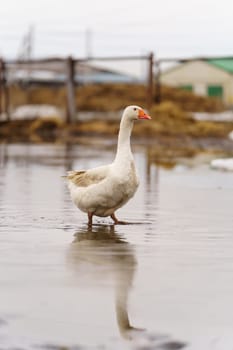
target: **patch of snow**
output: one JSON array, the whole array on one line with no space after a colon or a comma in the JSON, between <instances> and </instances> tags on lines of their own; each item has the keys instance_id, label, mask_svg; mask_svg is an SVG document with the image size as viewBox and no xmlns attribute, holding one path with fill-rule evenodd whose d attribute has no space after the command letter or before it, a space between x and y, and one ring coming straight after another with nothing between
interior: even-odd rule
<instances>
[{"instance_id":1,"label":"patch of snow","mask_svg":"<svg viewBox=\"0 0 233 350\"><path fill-rule=\"evenodd\" d=\"M229 138L229 139L233 140L233 131L231 131L228 136Z\"/></svg>"},{"instance_id":2,"label":"patch of snow","mask_svg":"<svg viewBox=\"0 0 233 350\"><path fill-rule=\"evenodd\" d=\"M195 112L193 113L193 117L195 120L202 121L207 121L226 122L232 122L233 120L233 111L223 111L225 112L213 113L199 112Z\"/></svg>"},{"instance_id":3,"label":"patch of snow","mask_svg":"<svg viewBox=\"0 0 233 350\"><path fill-rule=\"evenodd\" d=\"M217 169L229 171L233 171L233 158L228 158L224 159L215 159L211 161L211 164L210 162L212 168Z\"/></svg>"},{"instance_id":4,"label":"patch of snow","mask_svg":"<svg viewBox=\"0 0 233 350\"><path fill-rule=\"evenodd\" d=\"M23 105L18 107L13 111L11 113L11 118L12 120L19 119L31 119L39 117L63 117L62 113L60 109L52 105L48 105L44 104L42 105Z\"/></svg>"}]
</instances>

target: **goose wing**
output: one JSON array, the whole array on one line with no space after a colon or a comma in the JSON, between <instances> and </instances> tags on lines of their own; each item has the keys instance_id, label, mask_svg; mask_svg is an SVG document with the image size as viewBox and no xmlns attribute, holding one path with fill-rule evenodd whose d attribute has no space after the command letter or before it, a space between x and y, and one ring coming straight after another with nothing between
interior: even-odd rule
<instances>
[{"instance_id":1,"label":"goose wing","mask_svg":"<svg viewBox=\"0 0 233 350\"><path fill-rule=\"evenodd\" d=\"M67 174L67 179L75 184L76 186L81 187L87 187L91 185L96 184L102 181L107 177L109 170L109 166L103 166L96 168L87 170L75 171L69 171Z\"/></svg>"}]
</instances>

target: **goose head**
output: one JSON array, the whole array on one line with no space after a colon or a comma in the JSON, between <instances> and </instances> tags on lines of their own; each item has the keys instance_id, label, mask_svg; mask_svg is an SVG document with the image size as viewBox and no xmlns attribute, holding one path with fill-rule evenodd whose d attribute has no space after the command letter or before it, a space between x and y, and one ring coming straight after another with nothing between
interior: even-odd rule
<instances>
[{"instance_id":1,"label":"goose head","mask_svg":"<svg viewBox=\"0 0 233 350\"><path fill-rule=\"evenodd\" d=\"M144 119L149 120L152 118L140 107L135 105L131 105L131 106L126 107L123 113L124 118L129 120L132 121Z\"/></svg>"}]
</instances>

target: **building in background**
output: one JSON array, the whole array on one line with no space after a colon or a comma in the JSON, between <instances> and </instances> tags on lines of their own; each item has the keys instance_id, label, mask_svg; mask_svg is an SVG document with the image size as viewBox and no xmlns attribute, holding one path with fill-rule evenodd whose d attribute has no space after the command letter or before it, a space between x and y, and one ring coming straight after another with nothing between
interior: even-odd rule
<instances>
[{"instance_id":1,"label":"building in background","mask_svg":"<svg viewBox=\"0 0 233 350\"><path fill-rule=\"evenodd\" d=\"M228 106L233 105L233 57L226 58L208 59L198 59L188 60L164 71L161 75L161 80L162 84L178 87L191 91L198 95L216 97L221 98Z\"/></svg>"},{"instance_id":2,"label":"building in background","mask_svg":"<svg viewBox=\"0 0 233 350\"><path fill-rule=\"evenodd\" d=\"M15 63L7 65L7 79L9 83L23 83L49 85L65 84L67 76L65 61L50 62L31 64L19 64ZM74 80L76 84L88 84L95 83L93 84L110 83L138 83L142 81L137 75L129 71L119 68L117 69L113 64L108 66L107 62L103 65L94 62L88 63L82 63L75 64Z\"/></svg>"}]
</instances>

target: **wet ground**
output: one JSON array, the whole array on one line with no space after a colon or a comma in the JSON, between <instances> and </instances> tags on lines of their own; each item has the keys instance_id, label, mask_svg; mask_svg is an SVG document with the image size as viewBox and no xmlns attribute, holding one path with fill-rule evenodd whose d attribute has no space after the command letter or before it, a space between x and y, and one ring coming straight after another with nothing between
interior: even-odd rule
<instances>
[{"instance_id":1,"label":"wet ground","mask_svg":"<svg viewBox=\"0 0 233 350\"><path fill-rule=\"evenodd\" d=\"M134 147L135 158L141 179L140 187L135 197L117 213L120 219L130 221L130 225L113 227L110 219L96 219L92 229L88 229L86 216L75 208L71 202L64 180L60 177L69 169L83 169L111 162L114 152L111 141L93 140L91 144L82 144L74 146L54 145L1 145L0 150L0 210L1 216L0 231L0 349L111 349L225 349L233 349L233 277L233 178L231 173L211 170L207 164L178 165L169 170L148 163L148 147L144 145Z\"/></svg>"}]
</instances>

